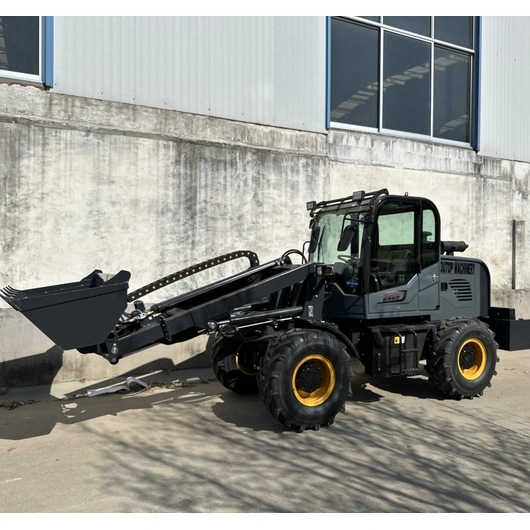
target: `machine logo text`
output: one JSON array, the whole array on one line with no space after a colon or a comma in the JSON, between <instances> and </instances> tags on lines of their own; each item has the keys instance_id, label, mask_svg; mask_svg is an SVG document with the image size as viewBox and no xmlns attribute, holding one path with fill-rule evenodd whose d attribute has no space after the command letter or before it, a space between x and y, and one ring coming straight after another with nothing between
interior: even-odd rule
<instances>
[{"instance_id":1,"label":"machine logo text","mask_svg":"<svg viewBox=\"0 0 530 530\"><path fill-rule=\"evenodd\" d=\"M441 260L441 272L445 274L474 274L475 270L475 263L455 261L451 261Z\"/></svg>"}]
</instances>

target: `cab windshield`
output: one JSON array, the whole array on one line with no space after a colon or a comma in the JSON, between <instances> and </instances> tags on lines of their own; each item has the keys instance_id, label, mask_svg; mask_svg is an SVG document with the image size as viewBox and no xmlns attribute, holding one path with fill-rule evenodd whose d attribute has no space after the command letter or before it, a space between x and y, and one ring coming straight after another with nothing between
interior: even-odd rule
<instances>
[{"instance_id":1,"label":"cab windshield","mask_svg":"<svg viewBox=\"0 0 530 530\"><path fill-rule=\"evenodd\" d=\"M316 248L310 256L311 261L332 265L335 272L338 276L342 285L355 291L359 283L359 266L361 259L362 240L365 221L365 215L357 211L321 211L315 218L315 225L312 230L316 233Z\"/></svg>"}]
</instances>

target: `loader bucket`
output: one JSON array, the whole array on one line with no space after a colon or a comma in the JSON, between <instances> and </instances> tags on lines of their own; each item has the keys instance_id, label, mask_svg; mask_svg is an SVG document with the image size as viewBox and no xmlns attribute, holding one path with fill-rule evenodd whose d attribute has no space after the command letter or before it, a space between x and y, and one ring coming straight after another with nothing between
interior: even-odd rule
<instances>
[{"instance_id":1,"label":"loader bucket","mask_svg":"<svg viewBox=\"0 0 530 530\"><path fill-rule=\"evenodd\" d=\"M0 296L11 306L20 312L61 348L65 350L79 348L103 343L115 326L127 305L127 292L130 273L123 270L115 275L107 275L96 269L88 276L77 282L25 290L17 290L8 286L0 291Z\"/></svg>"}]
</instances>

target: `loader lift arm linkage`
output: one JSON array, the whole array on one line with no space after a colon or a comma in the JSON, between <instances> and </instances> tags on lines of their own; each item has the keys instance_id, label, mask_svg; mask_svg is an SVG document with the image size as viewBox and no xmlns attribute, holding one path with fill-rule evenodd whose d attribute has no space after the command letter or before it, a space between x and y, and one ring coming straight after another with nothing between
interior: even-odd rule
<instances>
[{"instance_id":1,"label":"loader lift arm linkage","mask_svg":"<svg viewBox=\"0 0 530 530\"><path fill-rule=\"evenodd\" d=\"M287 254L276 260L260 265L256 253L246 250L239 250L197 264L155 281L127 295L129 272L121 271L112 277L97 270L78 282L28 290L16 290L9 286L0 291L0 296L14 308L22 313L63 349L77 349L82 353L98 353L114 365L122 358L157 343L170 344L187 340L206 331L213 331L221 324L234 324L241 326L257 322L269 323L279 320L303 316L304 308L293 299L290 307L274 308L230 316L232 310L290 288L294 285L305 282L316 265L312 263L294 267ZM250 268L235 275L153 305L147 310L140 298L177 281L238 258L249 258ZM130 313L125 312L127 302L133 302L135 309ZM306 289L303 294L311 300L315 293Z\"/></svg>"}]
</instances>

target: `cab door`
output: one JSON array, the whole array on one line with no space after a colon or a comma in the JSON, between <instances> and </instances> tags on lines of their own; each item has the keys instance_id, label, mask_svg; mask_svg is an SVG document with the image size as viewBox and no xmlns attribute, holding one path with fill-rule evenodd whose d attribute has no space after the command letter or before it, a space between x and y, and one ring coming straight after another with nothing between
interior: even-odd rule
<instances>
[{"instance_id":1,"label":"cab door","mask_svg":"<svg viewBox=\"0 0 530 530\"><path fill-rule=\"evenodd\" d=\"M440 308L440 221L438 212L434 204L427 199L407 197L400 198L390 197L381 203L375 216L371 241L368 286L368 315L373 318L391 318L432 314Z\"/></svg>"},{"instance_id":2,"label":"cab door","mask_svg":"<svg viewBox=\"0 0 530 530\"><path fill-rule=\"evenodd\" d=\"M368 278L369 283L368 312L370 316L379 318L386 317L407 316L407 314L417 314L419 307L419 278L421 210L421 204L419 199L405 197L401 198L390 197L379 204L374 221L371 245Z\"/></svg>"}]
</instances>

